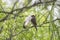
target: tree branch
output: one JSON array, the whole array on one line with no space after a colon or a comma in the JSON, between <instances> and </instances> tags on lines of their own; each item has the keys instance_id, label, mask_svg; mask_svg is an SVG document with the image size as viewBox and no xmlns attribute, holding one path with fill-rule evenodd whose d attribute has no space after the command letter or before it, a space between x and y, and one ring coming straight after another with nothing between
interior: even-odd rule
<instances>
[{"instance_id":1,"label":"tree branch","mask_svg":"<svg viewBox=\"0 0 60 40\"><path fill-rule=\"evenodd\" d=\"M18 9L13 10L13 12L16 11L25 9L29 9L40 4L49 3L55 2L55 0L52 1L42 2L40 2L36 3L30 6L25 7Z\"/></svg>"},{"instance_id":2,"label":"tree branch","mask_svg":"<svg viewBox=\"0 0 60 40\"><path fill-rule=\"evenodd\" d=\"M54 22L58 20L60 20L60 19L57 18L57 19L51 21L45 22L39 25L38 26L38 27L42 27L42 25L49 23ZM31 28L33 28L33 26L29 27L28 29L22 30L16 34L14 35L13 36L13 37L17 35L22 33L23 32L29 30Z\"/></svg>"},{"instance_id":3,"label":"tree branch","mask_svg":"<svg viewBox=\"0 0 60 40\"><path fill-rule=\"evenodd\" d=\"M17 9L12 10L12 12L21 10L28 9L29 9L40 4L49 3L55 2L55 0L52 1L42 2L40 2L36 3L30 6L25 7ZM1 11L0 12L1 13L7 13L9 12Z\"/></svg>"}]
</instances>

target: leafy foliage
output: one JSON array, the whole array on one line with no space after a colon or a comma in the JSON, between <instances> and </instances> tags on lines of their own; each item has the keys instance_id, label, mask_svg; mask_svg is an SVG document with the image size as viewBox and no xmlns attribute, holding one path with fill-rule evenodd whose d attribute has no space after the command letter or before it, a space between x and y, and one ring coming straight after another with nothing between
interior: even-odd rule
<instances>
[{"instance_id":1,"label":"leafy foliage","mask_svg":"<svg viewBox=\"0 0 60 40\"><path fill-rule=\"evenodd\" d=\"M0 3L1 5L0 6L2 6L0 7L0 40L59 40L60 39L59 37L60 37L60 28L59 28L60 26L55 24L57 22L59 24L60 22L59 22L60 19L57 19L57 21L56 20L54 20L54 16L53 15L54 15L54 7L55 7L55 3L56 1L53 0L53 2L51 0L49 1L46 0L44 2L38 2L36 3L36 2L33 5L32 2L33 0L21 0L21 1L24 1L23 4L22 3L21 4L19 4L19 0L17 2L13 3L14 0L12 1L13 4L12 4L12 6L9 7L6 6L7 4L3 4L7 2L3 2L3 0L0 1ZM30 25L28 25L27 29L23 29L23 24L26 17L31 14L33 14L36 16L36 22L37 22L38 27L37 26L38 30L36 31L34 27L31 26L31 24ZM51 10L49 10L47 9L48 6L51 6ZM22 8L20 7L21 5L22 4L23 5ZM46 3L44 4L44 2ZM31 3L32 5L30 5ZM8 8L6 9L6 8ZM6 17L6 16L8 16ZM50 3L51 2L51 3ZM47 5L46 5L47 4ZM20 6L19 5L20 5ZM2 8L1 7L2 7ZM2 20L2 21L1 21Z\"/></svg>"}]
</instances>

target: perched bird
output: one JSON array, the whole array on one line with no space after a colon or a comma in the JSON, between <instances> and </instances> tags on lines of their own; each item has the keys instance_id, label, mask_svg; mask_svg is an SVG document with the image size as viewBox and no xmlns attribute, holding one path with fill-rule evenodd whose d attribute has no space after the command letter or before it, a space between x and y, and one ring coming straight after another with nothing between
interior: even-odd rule
<instances>
[{"instance_id":1,"label":"perched bird","mask_svg":"<svg viewBox=\"0 0 60 40\"><path fill-rule=\"evenodd\" d=\"M27 28L25 27L31 22L37 31L37 26L36 19L35 15L29 15L25 20L23 26L23 28Z\"/></svg>"},{"instance_id":2,"label":"perched bird","mask_svg":"<svg viewBox=\"0 0 60 40\"><path fill-rule=\"evenodd\" d=\"M37 26L36 19L34 15L31 15L32 18L31 21L36 30L37 30Z\"/></svg>"}]
</instances>

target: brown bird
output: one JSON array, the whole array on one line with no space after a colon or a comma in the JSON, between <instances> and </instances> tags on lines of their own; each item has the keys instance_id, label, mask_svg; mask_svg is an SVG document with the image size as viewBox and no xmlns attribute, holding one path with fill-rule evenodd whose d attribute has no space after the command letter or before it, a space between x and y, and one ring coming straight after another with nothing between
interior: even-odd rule
<instances>
[{"instance_id":1,"label":"brown bird","mask_svg":"<svg viewBox=\"0 0 60 40\"><path fill-rule=\"evenodd\" d=\"M36 19L34 15L31 15L32 18L31 21L36 30L37 30L37 26Z\"/></svg>"},{"instance_id":2,"label":"brown bird","mask_svg":"<svg viewBox=\"0 0 60 40\"><path fill-rule=\"evenodd\" d=\"M25 27L31 22L37 31L37 26L36 19L35 15L29 15L25 20L23 26L23 28L27 28Z\"/></svg>"}]
</instances>

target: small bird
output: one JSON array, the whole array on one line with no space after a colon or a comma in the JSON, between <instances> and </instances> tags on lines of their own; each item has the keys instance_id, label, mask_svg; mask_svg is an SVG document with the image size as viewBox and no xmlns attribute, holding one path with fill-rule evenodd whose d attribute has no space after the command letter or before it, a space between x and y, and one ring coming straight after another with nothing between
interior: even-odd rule
<instances>
[{"instance_id":1,"label":"small bird","mask_svg":"<svg viewBox=\"0 0 60 40\"><path fill-rule=\"evenodd\" d=\"M34 15L31 15L32 18L31 21L36 30L37 30L37 26L36 19Z\"/></svg>"},{"instance_id":2,"label":"small bird","mask_svg":"<svg viewBox=\"0 0 60 40\"><path fill-rule=\"evenodd\" d=\"M25 27L31 22L37 31L37 26L36 19L35 15L29 15L25 20L23 26L23 28L27 28Z\"/></svg>"}]
</instances>

